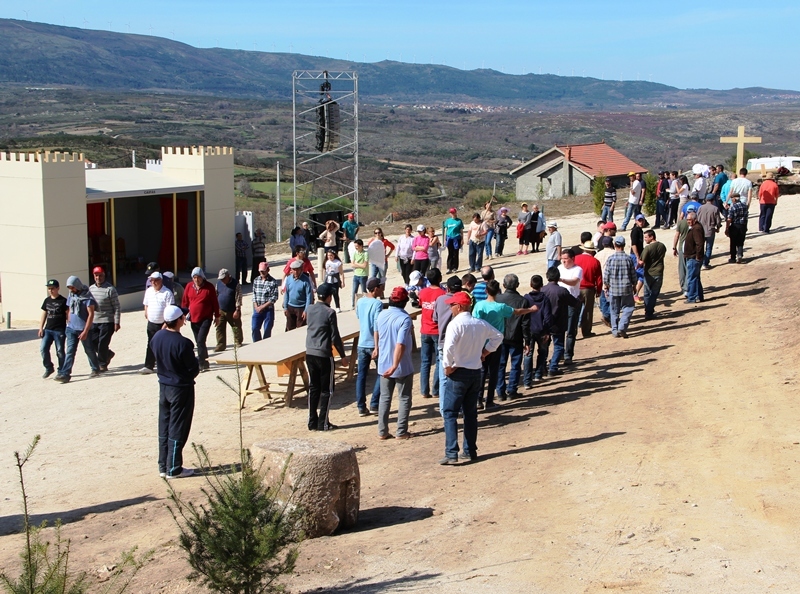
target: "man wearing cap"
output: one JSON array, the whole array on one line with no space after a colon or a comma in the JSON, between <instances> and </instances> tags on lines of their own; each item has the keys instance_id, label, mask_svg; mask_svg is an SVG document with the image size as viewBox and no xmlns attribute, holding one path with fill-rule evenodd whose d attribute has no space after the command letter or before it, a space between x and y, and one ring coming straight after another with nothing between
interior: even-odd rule
<instances>
[{"instance_id":1,"label":"man wearing cap","mask_svg":"<svg viewBox=\"0 0 800 594\"><path fill-rule=\"evenodd\" d=\"M547 225L547 229L550 235L546 245L546 250L547 268L556 267L560 264L561 251L563 243L562 237L558 229L558 225L556 221L550 221Z\"/></svg>"},{"instance_id":2,"label":"man wearing cap","mask_svg":"<svg viewBox=\"0 0 800 594\"><path fill-rule=\"evenodd\" d=\"M258 276L258 265L261 263L266 261L266 246L264 240L265 236L262 230L259 228L255 230L254 238L251 244L252 260L251 284Z\"/></svg>"},{"instance_id":3,"label":"man wearing cap","mask_svg":"<svg viewBox=\"0 0 800 594\"><path fill-rule=\"evenodd\" d=\"M139 373L145 375L155 373L156 359L151 347L152 338L164 326L164 313L167 306L174 305L174 294L164 286L161 272L153 272L150 277L151 285L145 292L143 301L144 315L147 321L147 343L144 367L140 369Z\"/></svg>"},{"instance_id":4,"label":"man wearing cap","mask_svg":"<svg viewBox=\"0 0 800 594\"><path fill-rule=\"evenodd\" d=\"M295 259L290 265L291 274L284 281L284 291L283 307L286 318L286 332L307 325L307 309L313 302L313 287L308 277L303 271L303 264L301 260Z\"/></svg>"},{"instance_id":5,"label":"man wearing cap","mask_svg":"<svg viewBox=\"0 0 800 594\"><path fill-rule=\"evenodd\" d=\"M673 239L673 256L678 258L678 270L679 282L682 294L685 296L687 291L686 274L686 261L684 257L684 252L685 240L689 230L689 226L685 218L681 218L676 225L676 230Z\"/></svg>"},{"instance_id":6,"label":"man wearing cap","mask_svg":"<svg viewBox=\"0 0 800 594\"><path fill-rule=\"evenodd\" d=\"M368 279L366 287L367 294L358 301L356 309L356 316L359 321L360 330L357 353L356 404L360 416L368 416L371 412L378 412L380 392L380 379L378 375L374 384L369 406L366 401L366 391L367 377L370 363L374 358L377 366L377 353L376 330L377 319L383 308L381 300L383 296L383 285L380 278L373 278Z\"/></svg>"},{"instance_id":7,"label":"man wearing cap","mask_svg":"<svg viewBox=\"0 0 800 594\"><path fill-rule=\"evenodd\" d=\"M184 290L184 287L180 283L174 273L170 271L167 271L162 274L164 283L165 286L172 291L175 299L175 303L177 304L181 303Z\"/></svg>"},{"instance_id":8,"label":"man wearing cap","mask_svg":"<svg viewBox=\"0 0 800 594\"><path fill-rule=\"evenodd\" d=\"M392 438L388 425L393 394L396 386L399 394L396 439L407 439L413 436L408 430L408 419L412 403L412 390L414 369L411 357L413 327L411 318L404 309L410 297L404 287L395 287L389 298L389 307L379 313L376 325L378 360L378 373L380 377L380 394L378 418L378 438L384 440Z\"/></svg>"},{"instance_id":9,"label":"man wearing cap","mask_svg":"<svg viewBox=\"0 0 800 594\"><path fill-rule=\"evenodd\" d=\"M472 317L470 311L471 305L469 297L462 291L445 300L451 309L452 319L446 328L442 363L447 380L442 409L445 432L445 456L438 462L443 465L457 464L459 451L458 442L458 414L463 410L464 421L463 438L464 443L462 457L473 461L477 459L477 410L478 398L481 386L481 371L485 357L499 348L503 339L503 334L486 322Z\"/></svg>"},{"instance_id":10,"label":"man wearing cap","mask_svg":"<svg viewBox=\"0 0 800 594\"><path fill-rule=\"evenodd\" d=\"M443 222L442 227L442 235L445 239L445 243L448 250L447 263L447 274L451 274L458 270L459 266L459 252L462 248L464 227L463 221L457 217L457 212L454 207L449 210L450 217Z\"/></svg>"},{"instance_id":11,"label":"man wearing cap","mask_svg":"<svg viewBox=\"0 0 800 594\"><path fill-rule=\"evenodd\" d=\"M349 244L357 239L359 228L359 224L355 221L353 213L348 213L347 218L342 225L342 229L344 233L344 244L343 248L344 254L344 263L350 263Z\"/></svg>"},{"instance_id":12,"label":"man wearing cap","mask_svg":"<svg viewBox=\"0 0 800 594\"><path fill-rule=\"evenodd\" d=\"M731 197L732 202L728 211L726 223L727 223L726 234L729 236L730 242L729 263L742 263L743 257L743 248L747 231L747 223L748 213L747 208L741 201L741 197L732 192Z\"/></svg>"},{"instance_id":13,"label":"man wearing cap","mask_svg":"<svg viewBox=\"0 0 800 594\"><path fill-rule=\"evenodd\" d=\"M616 189L610 178L606 177L605 182L603 205L601 213L601 219L603 223L613 221L614 210L616 205L617 197Z\"/></svg>"},{"instance_id":14,"label":"man wearing cap","mask_svg":"<svg viewBox=\"0 0 800 594\"><path fill-rule=\"evenodd\" d=\"M334 368L333 347L340 354L342 366L347 366L349 362L345 354L344 346L338 329L337 314L330 306L333 294L333 286L323 282L317 289L318 303L309 304L303 315L306 316L308 326L307 331L305 360L309 378L308 405L309 403L308 430L325 431L338 428L330 423L328 415L330 402L334 391Z\"/></svg>"},{"instance_id":15,"label":"man wearing cap","mask_svg":"<svg viewBox=\"0 0 800 594\"><path fill-rule=\"evenodd\" d=\"M655 318L655 313L654 308L663 283L664 263L664 259L666 255L666 246L662 243L656 240L655 230L649 229L643 233L646 245L642 253L642 257L644 272L644 296L645 320L650 320Z\"/></svg>"},{"instance_id":16,"label":"man wearing cap","mask_svg":"<svg viewBox=\"0 0 800 594\"><path fill-rule=\"evenodd\" d=\"M241 277L241 285L247 285L247 252L250 248L250 246L243 238L242 233L236 233L235 246L235 269L237 282Z\"/></svg>"},{"instance_id":17,"label":"man wearing cap","mask_svg":"<svg viewBox=\"0 0 800 594\"><path fill-rule=\"evenodd\" d=\"M51 345L55 344L58 367L58 376L62 376L65 357L65 344L68 309L67 304L67 299L59 294L60 283L55 279L49 279L46 284L48 295L43 302L38 335L41 339L40 350L45 371L42 377L46 379L54 373L55 369L51 360L50 349Z\"/></svg>"},{"instance_id":18,"label":"man wearing cap","mask_svg":"<svg viewBox=\"0 0 800 594\"><path fill-rule=\"evenodd\" d=\"M286 289L285 282L291 275L292 265L295 262L300 262L302 271L307 277L312 286L313 289L316 289L316 277L313 265L308 257L305 248L298 247L296 251L295 257L289 260L284 267L283 271L284 277L284 283L281 290L284 293Z\"/></svg>"},{"instance_id":19,"label":"man wearing cap","mask_svg":"<svg viewBox=\"0 0 800 594\"><path fill-rule=\"evenodd\" d=\"M154 261L147 264L146 271L145 270L146 278L145 290L151 286L152 282L150 277L153 272L161 272L159 264ZM173 281L174 275L163 272L162 277L163 285L172 291L173 289Z\"/></svg>"},{"instance_id":20,"label":"man wearing cap","mask_svg":"<svg viewBox=\"0 0 800 594\"><path fill-rule=\"evenodd\" d=\"M206 279L204 271L200 267L196 267L191 271L192 282L185 287L182 303L182 308L189 310L189 316L191 323L191 328L195 339L201 373L209 369L206 341L212 324L217 325L219 321L219 305L214 285Z\"/></svg>"},{"instance_id":21,"label":"man wearing cap","mask_svg":"<svg viewBox=\"0 0 800 594\"><path fill-rule=\"evenodd\" d=\"M644 248L644 228L646 220L643 214L637 214L635 218L634 225L630 233L631 250L630 253L634 255L637 261L641 260L641 255Z\"/></svg>"},{"instance_id":22,"label":"man wearing cap","mask_svg":"<svg viewBox=\"0 0 800 594\"><path fill-rule=\"evenodd\" d=\"M164 327L155 333L150 343L156 361L159 386L159 411L158 430L159 452L158 458L159 476L169 479L184 478L194 475L194 470L183 466L183 449L187 442L191 427L195 401L194 384L200 369L198 361L194 354L194 346L190 340L181 335L181 329L185 323L184 312L176 305L168 305L163 312Z\"/></svg>"},{"instance_id":23,"label":"man wearing cap","mask_svg":"<svg viewBox=\"0 0 800 594\"><path fill-rule=\"evenodd\" d=\"M508 215L509 210L505 207L499 208L496 226L497 238L498 236L495 249L495 256L503 256L504 247L508 236L508 229L514 223Z\"/></svg>"},{"instance_id":24,"label":"man wearing cap","mask_svg":"<svg viewBox=\"0 0 800 594\"><path fill-rule=\"evenodd\" d=\"M582 244L583 253L575 255L574 264L581 268L582 274L579 286L582 306L580 316L580 326L583 339L594 335L592 328L594 307L597 295L602 292L602 266L595 256L596 250L593 241L589 240Z\"/></svg>"},{"instance_id":25,"label":"man wearing cap","mask_svg":"<svg viewBox=\"0 0 800 594\"><path fill-rule=\"evenodd\" d=\"M602 272L608 259L614 252L613 237L605 235L600 239L600 249L596 256ZM601 312L601 322L605 325L610 328L611 324L610 319L610 305L602 286L597 292L599 308Z\"/></svg>"},{"instance_id":26,"label":"man wearing cap","mask_svg":"<svg viewBox=\"0 0 800 594\"><path fill-rule=\"evenodd\" d=\"M97 304L92 329L92 338L93 346L96 350L99 364L99 371L106 372L109 364L115 353L109 349L111 339L114 333L120 330L121 309L117 289L107 281L103 267L98 266L93 269L93 274L95 283L88 288Z\"/></svg>"},{"instance_id":27,"label":"man wearing cap","mask_svg":"<svg viewBox=\"0 0 800 594\"><path fill-rule=\"evenodd\" d=\"M643 194L642 182L637 178L638 174L631 171L628 175L630 182L629 198L627 202L625 214L622 226L622 231L626 231L628 224L633 217L640 212L642 202Z\"/></svg>"},{"instance_id":28,"label":"man wearing cap","mask_svg":"<svg viewBox=\"0 0 800 594\"><path fill-rule=\"evenodd\" d=\"M532 275L530 282L531 291L523 297L528 307L537 306L538 310L534 313L528 315L528 332L523 335L524 342L523 359L523 381L526 388L532 388L534 380L542 380L547 374L547 357L551 338L550 331L553 324L550 301L547 295L542 291L544 281L540 275ZM534 351L536 351L536 360L534 365ZM557 289L563 289L556 284ZM557 274L557 269L552 269Z\"/></svg>"},{"instance_id":29,"label":"man wearing cap","mask_svg":"<svg viewBox=\"0 0 800 594\"><path fill-rule=\"evenodd\" d=\"M689 227L689 231L684 242L684 256L686 263L686 281L687 285L686 296L686 303L695 303L704 301L703 288L701 278L701 266L704 254L705 233L701 225L697 220L695 212L691 211L687 213L686 220Z\"/></svg>"},{"instance_id":30,"label":"man wearing cap","mask_svg":"<svg viewBox=\"0 0 800 594\"><path fill-rule=\"evenodd\" d=\"M514 315L506 320L503 331L504 337L499 358L496 392L499 400L503 401L519 397L518 390L522 369L522 365L525 337L529 335L530 315L524 315L520 317ZM503 304L513 309L527 309L531 307L526 300L518 291L519 279L516 274L506 274L503 280L504 291L496 296L497 303ZM510 359L511 365L508 377L508 383L506 383L506 367Z\"/></svg>"},{"instance_id":31,"label":"man wearing cap","mask_svg":"<svg viewBox=\"0 0 800 594\"><path fill-rule=\"evenodd\" d=\"M100 373L99 363L91 336L91 330L97 305L90 293L89 288L81 282L77 276L70 276L67 281L67 286L70 292L67 299L68 315L65 333L66 342L64 362L62 372L55 377L55 381L62 383L70 382L72 369L79 341L82 345L88 359L91 370L90 377L98 377Z\"/></svg>"},{"instance_id":32,"label":"man wearing cap","mask_svg":"<svg viewBox=\"0 0 800 594\"><path fill-rule=\"evenodd\" d=\"M721 227L722 222L719 209L712 196L708 194L706 199L697 211L697 220L703 226L705 233L705 254L703 260L703 269L707 270L710 269L710 259L712 254L715 237Z\"/></svg>"},{"instance_id":33,"label":"man wearing cap","mask_svg":"<svg viewBox=\"0 0 800 594\"><path fill-rule=\"evenodd\" d=\"M603 278L604 288L610 307L611 332L614 337L628 338L627 331L635 306L633 297L637 281L636 270L630 257L625 254L625 240L624 236L617 236L614 241L615 252L609 256L603 271Z\"/></svg>"},{"instance_id":34,"label":"man wearing cap","mask_svg":"<svg viewBox=\"0 0 800 594\"><path fill-rule=\"evenodd\" d=\"M215 352L223 352L227 347L227 324L231 326L235 347L241 347L243 340L241 313L242 298L241 287L236 279L231 277L228 270L224 268L219 271L216 286L216 292L219 308L219 320L216 326L216 343Z\"/></svg>"},{"instance_id":35,"label":"man wearing cap","mask_svg":"<svg viewBox=\"0 0 800 594\"><path fill-rule=\"evenodd\" d=\"M456 276L452 276L446 281L447 293L436 298L432 318L434 323L437 325L439 334L437 348L437 353L439 364L439 410L443 415L443 401L447 380L447 376L442 365L443 351L446 334L446 329L452 319L452 310L447 300L457 293L462 291L462 280ZM471 305L472 303L471 296L467 295Z\"/></svg>"},{"instance_id":36,"label":"man wearing cap","mask_svg":"<svg viewBox=\"0 0 800 594\"><path fill-rule=\"evenodd\" d=\"M685 218L687 214L691 211L697 213L702 205L701 202L694 199L691 199L682 206L680 212L680 217Z\"/></svg>"},{"instance_id":37,"label":"man wearing cap","mask_svg":"<svg viewBox=\"0 0 800 594\"><path fill-rule=\"evenodd\" d=\"M758 192L760 208L759 223L759 232L770 233L774 211L775 210L780 193L779 187L774 179L774 174L770 172L766 174L766 178L762 183Z\"/></svg>"},{"instance_id":38,"label":"man wearing cap","mask_svg":"<svg viewBox=\"0 0 800 594\"><path fill-rule=\"evenodd\" d=\"M251 325L252 339L254 343L266 338L270 338L275 320L275 311L274 307L279 297L280 282L269 274L269 262L261 262L258 266L258 277L254 278L252 294L253 302L253 312Z\"/></svg>"}]
</instances>

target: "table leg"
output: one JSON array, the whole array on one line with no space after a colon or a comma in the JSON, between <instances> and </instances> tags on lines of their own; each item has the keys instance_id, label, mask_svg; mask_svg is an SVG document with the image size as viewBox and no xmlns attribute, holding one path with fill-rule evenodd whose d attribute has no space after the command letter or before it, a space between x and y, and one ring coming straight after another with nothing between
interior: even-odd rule
<instances>
[{"instance_id":1,"label":"table leg","mask_svg":"<svg viewBox=\"0 0 800 594\"><path fill-rule=\"evenodd\" d=\"M245 408L245 403L249 390L253 373L254 365L246 365L247 371L240 387L240 408Z\"/></svg>"},{"instance_id":2,"label":"table leg","mask_svg":"<svg viewBox=\"0 0 800 594\"><path fill-rule=\"evenodd\" d=\"M293 360L291 364L288 383L287 388L285 395L285 406L290 407L293 399L295 388L298 371L298 360Z\"/></svg>"},{"instance_id":3,"label":"table leg","mask_svg":"<svg viewBox=\"0 0 800 594\"><path fill-rule=\"evenodd\" d=\"M352 349L351 349L349 365L346 378L347 380L351 380L354 376L356 368L357 353L359 337L355 336L353 339Z\"/></svg>"}]
</instances>

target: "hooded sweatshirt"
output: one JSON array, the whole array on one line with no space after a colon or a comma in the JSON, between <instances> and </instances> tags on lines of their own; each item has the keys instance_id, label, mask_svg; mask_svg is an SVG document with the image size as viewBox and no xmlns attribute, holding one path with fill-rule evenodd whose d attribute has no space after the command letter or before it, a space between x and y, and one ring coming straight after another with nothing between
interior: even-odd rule
<instances>
[{"instance_id":1,"label":"hooded sweatshirt","mask_svg":"<svg viewBox=\"0 0 800 594\"><path fill-rule=\"evenodd\" d=\"M97 307L97 303L92 296L87 286L83 284L77 276L70 276L67 281L67 286L76 289L78 293L69 292L67 299L67 304L69 311L69 316L67 328L81 333L85 329L89 314L88 307L91 306Z\"/></svg>"},{"instance_id":2,"label":"hooded sweatshirt","mask_svg":"<svg viewBox=\"0 0 800 594\"><path fill-rule=\"evenodd\" d=\"M553 322L551 304L546 294L539 291L532 291L524 296L529 308L534 305L538 306L538 311L527 315L529 319L529 334L525 336L525 345L529 346L531 341L531 337L537 337L546 334L548 334Z\"/></svg>"}]
</instances>

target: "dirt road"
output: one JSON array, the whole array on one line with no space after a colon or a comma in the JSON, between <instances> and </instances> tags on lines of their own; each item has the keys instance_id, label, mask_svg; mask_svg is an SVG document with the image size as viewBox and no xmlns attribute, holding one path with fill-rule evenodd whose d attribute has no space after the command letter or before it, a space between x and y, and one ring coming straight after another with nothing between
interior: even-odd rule
<instances>
[{"instance_id":1,"label":"dirt road","mask_svg":"<svg viewBox=\"0 0 800 594\"><path fill-rule=\"evenodd\" d=\"M285 580L290 592L430 592L589 593L611 591L660 592L797 592L800 588L797 558L800 529L799 472L798 338L793 326L800 314L799 257L800 202L789 196L779 203L772 234L757 234L752 216L743 265L726 265L725 236L718 238L712 270L703 272L706 303L687 306L678 296L675 262L669 262L658 320L645 322L638 307L628 340L612 338L599 323L596 337L577 341L575 366L565 375L538 383L520 398L480 417L478 464L438 467L444 444L440 418L431 401L415 396L411 429L417 436L407 442L377 441L376 419L359 418L353 403L354 383L338 386L332 421L343 428L319 437L345 441L357 447L362 477L361 521L357 530L303 543L296 573ZM89 381L86 359L79 353L73 382L64 386L42 380L35 330L21 329L0 333L2 424L0 439L0 567L14 567L22 542L18 527L20 506L11 453L40 432L43 440L26 474L35 520L64 518L64 533L73 538L73 566L95 571L133 545L157 550L134 584L136 592L201 592L183 578L189 570L176 543L176 529L165 507L166 490L156 468L156 379L135 374L143 359L144 323L140 313L127 313L113 344L116 368L106 377ZM236 461L237 401L210 372L199 377L192 440L207 446L216 464ZM245 410L245 444L272 437L306 436L304 409L253 411ZM544 254L492 260L499 277L513 270L524 280L544 269ZM593 215L558 220L566 243L577 243L579 232L594 229ZM192 478L179 483L185 495L197 496L204 479ZM671 247L672 233L660 231L658 239Z\"/></svg>"}]
</instances>

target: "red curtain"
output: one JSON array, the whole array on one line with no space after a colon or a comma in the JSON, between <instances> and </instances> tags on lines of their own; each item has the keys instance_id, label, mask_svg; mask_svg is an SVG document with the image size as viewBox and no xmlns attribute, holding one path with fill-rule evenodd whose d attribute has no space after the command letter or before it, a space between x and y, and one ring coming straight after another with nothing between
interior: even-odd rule
<instances>
[{"instance_id":1,"label":"red curtain","mask_svg":"<svg viewBox=\"0 0 800 594\"><path fill-rule=\"evenodd\" d=\"M91 203L87 205L87 215L88 237L93 238L98 237L105 234L105 216L104 203Z\"/></svg>"},{"instance_id":2,"label":"red curtain","mask_svg":"<svg viewBox=\"0 0 800 594\"><path fill-rule=\"evenodd\" d=\"M173 270L173 202L171 197L164 197L160 199L161 210L162 232L161 246L159 254L158 262L162 270ZM176 227L177 233L177 258L178 270L186 270L188 262L188 200L178 198L176 206L177 223Z\"/></svg>"}]
</instances>

